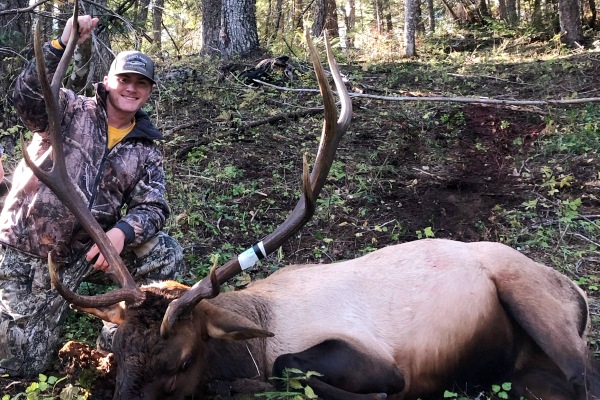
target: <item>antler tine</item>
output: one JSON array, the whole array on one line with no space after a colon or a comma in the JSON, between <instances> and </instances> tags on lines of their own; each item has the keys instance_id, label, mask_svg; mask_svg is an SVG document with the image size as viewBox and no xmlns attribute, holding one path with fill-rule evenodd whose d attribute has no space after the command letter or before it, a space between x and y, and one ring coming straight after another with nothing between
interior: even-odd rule
<instances>
[{"instance_id":1,"label":"antler tine","mask_svg":"<svg viewBox=\"0 0 600 400\"><path fill-rule=\"evenodd\" d=\"M303 163L303 195L288 218L269 235L236 258L232 259L216 271L216 280L219 285L273 252L310 220L316 207L316 202L331 167L338 144L349 125L352 113L352 106L350 97L344 84L332 51L327 33L325 31L325 43L329 65L341 100L341 113L337 120L337 109L334 97L318 55L307 30L306 39L323 100L324 108L324 120L323 131L313 170L309 177L307 162L305 156ZM215 276L211 273L176 300L172 301L164 315L161 327L161 336L167 337L176 319L183 315L188 315L198 302L205 298L214 297L218 292L214 287Z\"/></svg>"},{"instance_id":2,"label":"antler tine","mask_svg":"<svg viewBox=\"0 0 600 400\"><path fill-rule=\"evenodd\" d=\"M123 301L127 304L134 306L141 302L135 290L124 288L113 290L109 292L92 296L85 296L77 294L63 285L60 280L57 266L54 262L50 253L48 259L51 282L59 293L68 303L72 304L77 308L96 308L109 306Z\"/></svg>"},{"instance_id":3,"label":"antler tine","mask_svg":"<svg viewBox=\"0 0 600 400\"><path fill-rule=\"evenodd\" d=\"M315 166L311 175L311 182L313 182L313 192L317 198L324 184L333 161L340 140L350 124L352 113L352 103L333 53L329 40L328 32L324 30L325 45L328 62L332 76L340 98L341 108L339 118L335 122L335 115L338 113L326 114L323 130L323 135L315 162ZM335 102L331 90L323 90L329 87L326 77L320 62L313 58L313 62L315 70L319 69L321 73L317 73L317 77L319 81L319 86L324 100L333 103L329 106L335 110ZM312 48L311 53L316 51L311 41L307 41ZM333 129L329 128L329 124L334 125Z\"/></svg>"},{"instance_id":4,"label":"antler tine","mask_svg":"<svg viewBox=\"0 0 600 400\"><path fill-rule=\"evenodd\" d=\"M316 208L316 201L324 185L335 156L339 142L347 129L350 121L352 110L351 100L344 84L332 51L327 31L324 31L325 45L331 70L334 77L334 81L340 95L342 107L342 112L337 122L337 109L334 96L316 50L307 29L305 35L324 105L324 120L322 133L312 173L308 179L308 168L305 156L303 164L303 195L288 218L270 234L262 240L264 251L263 257L270 254L278 248L311 219ZM225 270L225 265L220 269Z\"/></svg>"},{"instance_id":5,"label":"antler tine","mask_svg":"<svg viewBox=\"0 0 600 400\"><path fill-rule=\"evenodd\" d=\"M25 161L36 177L53 191L56 195L75 216L98 246L106 259L110 267L107 273L112 280L123 289L107 295L99 296L98 301L105 305L107 297L122 296L111 304L123 300L132 305L140 304L145 297L142 291L136 285L134 280L107 236L88 208L80 189L71 181L66 166L60 125L61 113L59 106L59 96L62 79L71 60L79 36L78 17L78 2L75 1L73 16L73 26L68 44L50 84L49 84L42 51L40 24L36 24L34 43L38 74L48 117L48 128L52 150L53 165L49 171L43 171L32 161L26 150L24 140L21 135L21 144ZM76 305L89 307L100 304L93 301L94 297L79 296L62 285L58 279L53 279L56 289L68 300ZM49 263L51 275L57 278L55 263Z\"/></svg>"}]
</instances>

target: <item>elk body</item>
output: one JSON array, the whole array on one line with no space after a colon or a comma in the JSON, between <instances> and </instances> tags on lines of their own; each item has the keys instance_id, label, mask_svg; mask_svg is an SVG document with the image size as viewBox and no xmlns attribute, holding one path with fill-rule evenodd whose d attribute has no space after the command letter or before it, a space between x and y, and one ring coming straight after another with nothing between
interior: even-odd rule
<instances>
[{"instance_id":1,"label":"elk body","mask_svg":"<svg viewBox=\"0 0 600 400\"><path fill-rule=\"evenodd\" d=\"M122 288L96 297L81 296L63 287L51 256L49 260L52 283L61 294L76 307L119 325L112 347L118 364L115 399L182 399L202 393L207 382L217 380L254 379L265 380L289 367L321 373L307 382L323 399L340 400L392 398L404 400L438 398L445 389L481 392L492 383L511 381L514 387L511 394L533 400L588 400L600 398L600 380L586 347L585 333L588 322L588 307L584 293L566 277L505 246L491 243L464 243L442 240L424 240L388 247L353 260L327 265L289 266L239 292L219 294L219 285L278 248L311 218L340 139L351 121L351 102L326 39L327 56L342 105L339 119L331 90L309 37L307 37L324 104L325 121L319 150L310 176L305 162L302 197L284 224L258 243L190 288L170 281L139 289L70 179L64 165L58 99L61 81L77 41L77 1L71 38L51 84L46 76L40 51L39 29L35 32L38 69L50 122L53 168L43 172L25 156L30 168L72 211L97 244L110 265L110 276Z\"/></svg>"},{"instance_id":2,"label":"elk body","mask_svg":"<svg viewBox=\"0 0 600 400\"><path fill-rule=\"evenodd\" d=\"M600 394L599 378L588 356L585 333L588 322L588 308L584 293L565 276L504 245L488 242L466 243L437 239L428 239L387 247L353 260L330 264L288 266L240 291L224 293L198 303L188 319L176 320L167 339L159 335L162 316L170 301L189 289L180 284L165 282L144 288L147 302L137 309L113 308L110 313L91 311L121 324L114 339L114 351L118 366L116 399L182 399L203 389L209 380L266 379L290 367L322 373L323 377L313 377L308 382L321 398L346 400L383 398L409 400L441 398L445 389L475 393L490 389L492 383L512 382L514 398L554 400L596 399Z\"/></svg>"}]
</instances>

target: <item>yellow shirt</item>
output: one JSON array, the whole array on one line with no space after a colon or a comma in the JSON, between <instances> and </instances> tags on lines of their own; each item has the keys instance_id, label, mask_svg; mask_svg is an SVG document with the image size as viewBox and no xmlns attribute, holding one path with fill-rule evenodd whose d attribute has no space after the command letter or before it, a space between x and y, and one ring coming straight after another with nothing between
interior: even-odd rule
<instances>
[{"instance_id":1,"label":"yellow shirt","mask_svg":"<svg viewBox=\"0 0 600 400\"><path fill-rule=\"evenodd\" d=\"M51 45L56 49L60 50L64 50L65 49L60 43L58 39L55 39L51 41Z\"/></svg>"},{"instance_id":2,"label":"yellow shirt","mask_svg":"<svg viewBox=\"0 0 600 400\"><path fill-rule=\"evenodd\" d=\"M135 125L135 120L132 120L130 125L124 128L120 129L109 125L108 128L108 138L107 145L110 150L125 137L128 133L132 131Z\"/></svg>"}]
</instances>

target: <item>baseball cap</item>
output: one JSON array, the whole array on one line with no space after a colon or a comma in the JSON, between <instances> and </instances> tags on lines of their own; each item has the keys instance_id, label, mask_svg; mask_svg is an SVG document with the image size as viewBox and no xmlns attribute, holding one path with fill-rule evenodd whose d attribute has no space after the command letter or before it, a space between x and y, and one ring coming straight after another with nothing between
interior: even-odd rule
<instances>
[{"instance_id":1,"label":"baseball cap","mask_svg":"<svg viewBox=\"0 0 600 400\"><path fill-rule=\"evenodd\" d=\"M154 83L156 83L154 79L154 62L146 55L138 51L125 51L118 54L112 63L109 71L109 75L114 75L126 73L134 73L142 75Z\"/></svg>"}]
</instances>

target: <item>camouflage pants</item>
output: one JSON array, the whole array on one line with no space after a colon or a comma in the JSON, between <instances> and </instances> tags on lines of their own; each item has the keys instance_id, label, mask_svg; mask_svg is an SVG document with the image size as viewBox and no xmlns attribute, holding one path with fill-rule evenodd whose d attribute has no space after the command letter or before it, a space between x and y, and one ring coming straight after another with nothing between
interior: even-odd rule
<instances>
[{"instance_id":1,"label":"camouflage pants","mask_svg":"<svg viewBox=\"0 0 600 400\"><path fill-rule=\"evenodd\" d=\"M59 344L61 323L65 316L68 306L65 300L51 287L47 261L28 255L2 245L0 249L0 372L16 376L32 377L47 369L54 358ZM183 261L183 253L178 241L161 232L139 248L123 251L122 256L126 265L136 280L142 283L153 280L173 279L186 273ZM87 278L99 275L86 260L84 256L62 271L62 283L73 291ZM107 327L106 332L111 338L113 329Z\"/></svg>"}]
</instances>

